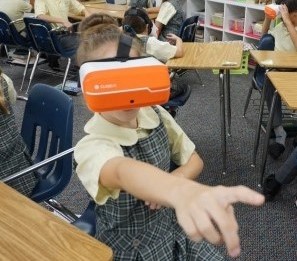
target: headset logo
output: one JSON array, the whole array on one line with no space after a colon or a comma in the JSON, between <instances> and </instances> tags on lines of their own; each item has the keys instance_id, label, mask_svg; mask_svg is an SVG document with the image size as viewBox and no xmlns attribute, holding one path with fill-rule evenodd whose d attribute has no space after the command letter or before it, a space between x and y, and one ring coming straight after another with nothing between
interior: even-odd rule
<instances>
[{"instance_id":1,"label":"headset logo","mask_svg":"<svg viewBox=\"0 0 297 261\"><path fill-rule=\"evenodd\" d=\"M98 90L109 89L113 89L117 88L117 84L115 83L110 83L106 84L95 84L94 86L94 90Z\"/></svg>"}]
</instances>

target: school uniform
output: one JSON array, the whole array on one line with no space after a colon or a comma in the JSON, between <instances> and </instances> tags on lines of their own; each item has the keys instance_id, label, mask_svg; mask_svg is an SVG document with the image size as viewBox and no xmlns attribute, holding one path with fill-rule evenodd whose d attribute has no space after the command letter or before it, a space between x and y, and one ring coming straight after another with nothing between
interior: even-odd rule
<instances>
[{"instance_id":1,"label":"school uniform","mask_svg":"<svg viewBox=\"0 0 297 261\"><path fill-rule=\"evenodd\" d=\"M15 117L9 102L7 102L7 107L10 113L9 114L5 114L0 111L0 177L1 179L16 173L30 166L32 162L31 161L30 156L28 152L20 134L17 126L15 122ZM32 190L37 183L37 179L33 172L22 177L16 179L7 183L7 184L26 196L30 196ZM9 95L9 91L7 82L1 75L0 80L0 87L3 93L6 100L10 101L10 97L12 97L12 94Z\"/></svg>"},{"instance_id":2,"label":"school uniform","mask_svg":"<svg viewBox=\"0 0 297 261\"><path fill-rule=\"evenodd\" d=\"M132 158L149 163L168 172L171 160L178 165L187 163L195 148L194 145L170 115L161 106L141 108L138 115L138 129L132 129L120 127L109 122L96 113L84 128L89 135L84 138L77 144L74 155L78 164L77 174L84 185L96 202L97 229L96 238L110 246L113 250L115 260L222 260L223 258L216 248L204 241L196 243L187 238L181 227L179 226L173 209L163 207L159 210L152 210L142 201L123 191L106 189L99 183L100 169L108 159L119 156Z\"/></svg>"},{"instance_id":3,"label":"school uniform","mask_svg":"<svg viewBox=\"0 0 297 261\"><path fill-rule=\"evenodd\" d=\"M166 41L166 35L170 33L172 33L176 35L179 35L179 31L183 21L183 13L181 1L177 0L169 0L167 1L162 3L160 7L160 8L156 21L164 25L159 35L159 40Z\"/></svg>"}]
</instances>

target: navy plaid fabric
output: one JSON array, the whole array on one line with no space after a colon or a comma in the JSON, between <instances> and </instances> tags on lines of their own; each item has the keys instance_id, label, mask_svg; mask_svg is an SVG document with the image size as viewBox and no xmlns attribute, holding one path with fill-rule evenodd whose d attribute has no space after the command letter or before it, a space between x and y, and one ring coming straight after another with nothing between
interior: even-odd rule
<instances>
[{"instance_id":1,"label":"navy plaid fabric","mask_svg":"<svg viewBox=\"0 0 297 261\"><path fill-rule=\"evenodd\" d=\"M167 34L172 33L176 35L179 35L179 31L182 23L183 21L183 12L182 5L180 0L168 0L174 7L176 11L175 15L171 18L165 26L163 26L161 33L159 36L159 40L166 41L167 41L167 37L166 39Z\"/></svg>"},{"instance_id":2,"label":"navy plaid fabric","mask_svg":"<svg viewBox=\"0 0 297 261\"><path fill-rule=\"evenodd\" d=\"M8 111L9 109L10 114L4 114L0 112L0 179L11 175L31 165L31 160L29 154L26 149L26 147L19 133L19 131L16 125L13 111L9 103L7 103ZM28 197L31 193L37 182L37 178L35 176L33 172L22 177L6 183ZM9 100L8 93L8 87L6 82L2 76L0 79L0 88L2 88L3 93L6 100Z\"/></svg>"},{"instance_id":3,"label":"navy plaid fabric","mask_svg":"<svg viewBox=\"0 0 297 261\"><path fill-rule=\"evenodd\" d=\"M140 200L125 192L121 192L119 198L115 200L109 199L104 206L96 205L97 221L97 233L96 237L110 246L113 250L115 260L198 260L204 260L206 261L223 259L219 252L211 245L205 242L195 243L189 240L176 221L174 210L167 208L162 208L159 210L151 210ZM152 131L148 137L139 140L135 145L127 147L123 147L124 155L132 158L152 164L166 171L169 171L170 161L170 154L168 137L162 120L160 125ZM155 109L159 116L159 110Z\"/></svg>"}]
</instances>

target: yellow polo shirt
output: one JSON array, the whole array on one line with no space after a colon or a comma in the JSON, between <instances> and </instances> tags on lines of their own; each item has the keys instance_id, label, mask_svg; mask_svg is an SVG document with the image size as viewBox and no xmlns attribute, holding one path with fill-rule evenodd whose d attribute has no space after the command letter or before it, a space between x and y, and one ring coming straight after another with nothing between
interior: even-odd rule
<instances>
[{"instance_id":1,"label":"yellow polo shirt","mask_svg":"<svg viewBox=\"0 0 297 261\"><path fill-rule=\"evenodd\" d=\"M286 27L283 22L281 22L275 26L270 32L275 38L275 50L280 51L285 51L292 52L297 51L294 45L290 35ZM295 26L295 30L297 31L297 29Z\"/></svg>"},{"instance_id":2,"label":"yellow polo shirt","mask_svg":"<svg viewBox=\"0 0 297 261\"><path fill-rule=\"evenodd\" d=\"M68 17L69 13L71 13L77 15L81 15L83 10L85 10L85 7L81 3L76 0L35 0L34 8L35 14L38 18L39 15L48 15L61 18L68 21ZM58 26L57 24L53 24L54 27Z\"/></svg>"},{"instance_id":3,"label":"yellow polo shirt","mask_svg":"<svg viewBox=\"0 0 297 261\"><path fill-rule=\"evenodd\" d=\"M84 130L88 135L78 142L75 148L74 155L76 161L78 165L76 169L77 174L82 183L94 200L99 204L104 204L109 197L118 198L120 190L113 190L103 187L99 182L99 178L101 169L107 161L115 157L125 157L120 145L127 146L131 146L137 143L138 139L148 136L151 130L155 128L160 124L160 120L156 112L150 107L145 107L140 109L137 117L138 125L138 129L132 129L118 126L107 121L101 115L97 113L86 123ZM178 165L183 165L187 163L195 149L195 145L188 137L181 128L166 110L158 105L163 122L168 134L170 149L172 156L172 161Z\"/></svg>"}]
</instances>

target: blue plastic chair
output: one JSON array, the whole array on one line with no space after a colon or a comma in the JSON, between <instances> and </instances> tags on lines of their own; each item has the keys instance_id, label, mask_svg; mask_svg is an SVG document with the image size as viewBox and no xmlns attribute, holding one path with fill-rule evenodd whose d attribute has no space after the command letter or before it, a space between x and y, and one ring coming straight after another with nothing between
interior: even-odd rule
<instances>
[{"instance_id":1,"label":"blue plastic chair","mask_svg":"<svg viewBox=\"0 0 297 261\"><path fill-rule=\"evenodd\" d=\"M44 160L68 149L72 148L73 118L73 103L72 99L62 92L50 86L43 84L36 84L30 92L25 108L21 131L21 134L28 148L34 164ZM72 156L68 155L56 163L48 165L37 171L40 179L33 191L31 198L37 202L41 202L57 195L62 192L69 182L72 175Z\"/></svg>"},{"instance_id":2,"label":"blue plastic chair","mask_svg":"<svg viewBox=\"0 0 297 261\"><path fill-rule=\"evenodd\" d=\"M33 161L33 165L13 175L2 180L4 183L34 170L39 180L32 193L31 199L39 203L44 202L51 208L59 213L73 224L87 233L94 236L96 231L96 224L94 208L95 204L92 200L79 219L65 207L51 198L60 194L66 187L69 183L73 173L72 154L73 150L72 145L73 123L73 101L64 93L54 87L43 84L35 84L31 90L27 99L22 123L21 134L27 146Z\"/></svg>"},{"instance_id":3,"label":"blue plastic chair","mask_svg":"<svg viewBox=\"0 0 297 261\"><path fill-rule=\"evenodd\" d=\"M257 90L261 93L264 83L266 69L258 65L256 65L255 70L253 76L252 83L248 92L247 98L245 103L243 117L245 117L249 104L253 90ZM264 34L259 41L257 49L260 50L274 50L275 45L275 41L274 37L270 34Z\"/></svg>"},{"instance_id":4,"label":"blue plastic chair","mask_svg":"<svg viewBox=\"0 0 297 261\"><path fill-rule=\"evenodd\" d=\"M179 107L183 106L186 103L190 96L191 92L191 87L188 85L184 85L183 88L183 92L179 95L171 99L165 104L161 105L172 115L173 119L176 115Z\"/></svg>"},{"instance_id":5,"label":"blue plastic chair","mask_svg":"<svg viewBox=\"0 0 297 261\"><path fill-rule=\"evenodd\" d=\"M29 89L35 73L36 67L40 58L41 54L52 55L61 57L65 57L67 60L67 65L64 74L62 85L62 91L64 88L68 74L71 62L71 57L73 57L75 53L75 50L71 49L66 50L62 48L61 44L57 35L70 33L68 31L60 28L56 29L52 28L49 23L43 20L31 17L25 17L24 20L28 34L30 38L34 49L38 52L30 77L29 82L26 93L28 93Z\"/></svg>"},{"instance_id":6,"label":"blue plastic chair","mask_svg":"<svg viewBox=\"0 0 297 261\"><path fill-rule=\"evenodd\" d=\"M32 46L30 41L19 33L16 28L15 24L23 21L23 19L19 19L15 21L11 21L11 20L4 12L0 12L0 43L4 45L7 56L8 56L8 50L7 46L11 46L13 47L20 48L28 50L28 53L26 62L23 74L23 77L20 89L21 91L22 89L27 72L27 71L31 57L32 51Z\"/></svg>"},{"instance_id":7,"label":"blue plastic chair","mask_svg":"<svg viewBox=\"0 0 297 261\"><path fill-rule=\"evenodd\" d=\"M184 21L179 31L179 36L183 41L184 42L194 42L195 40L195 36L197 29L199 25L198 20L199 16L193 16L184 20Z\"/></svg>"}]
</instances>

